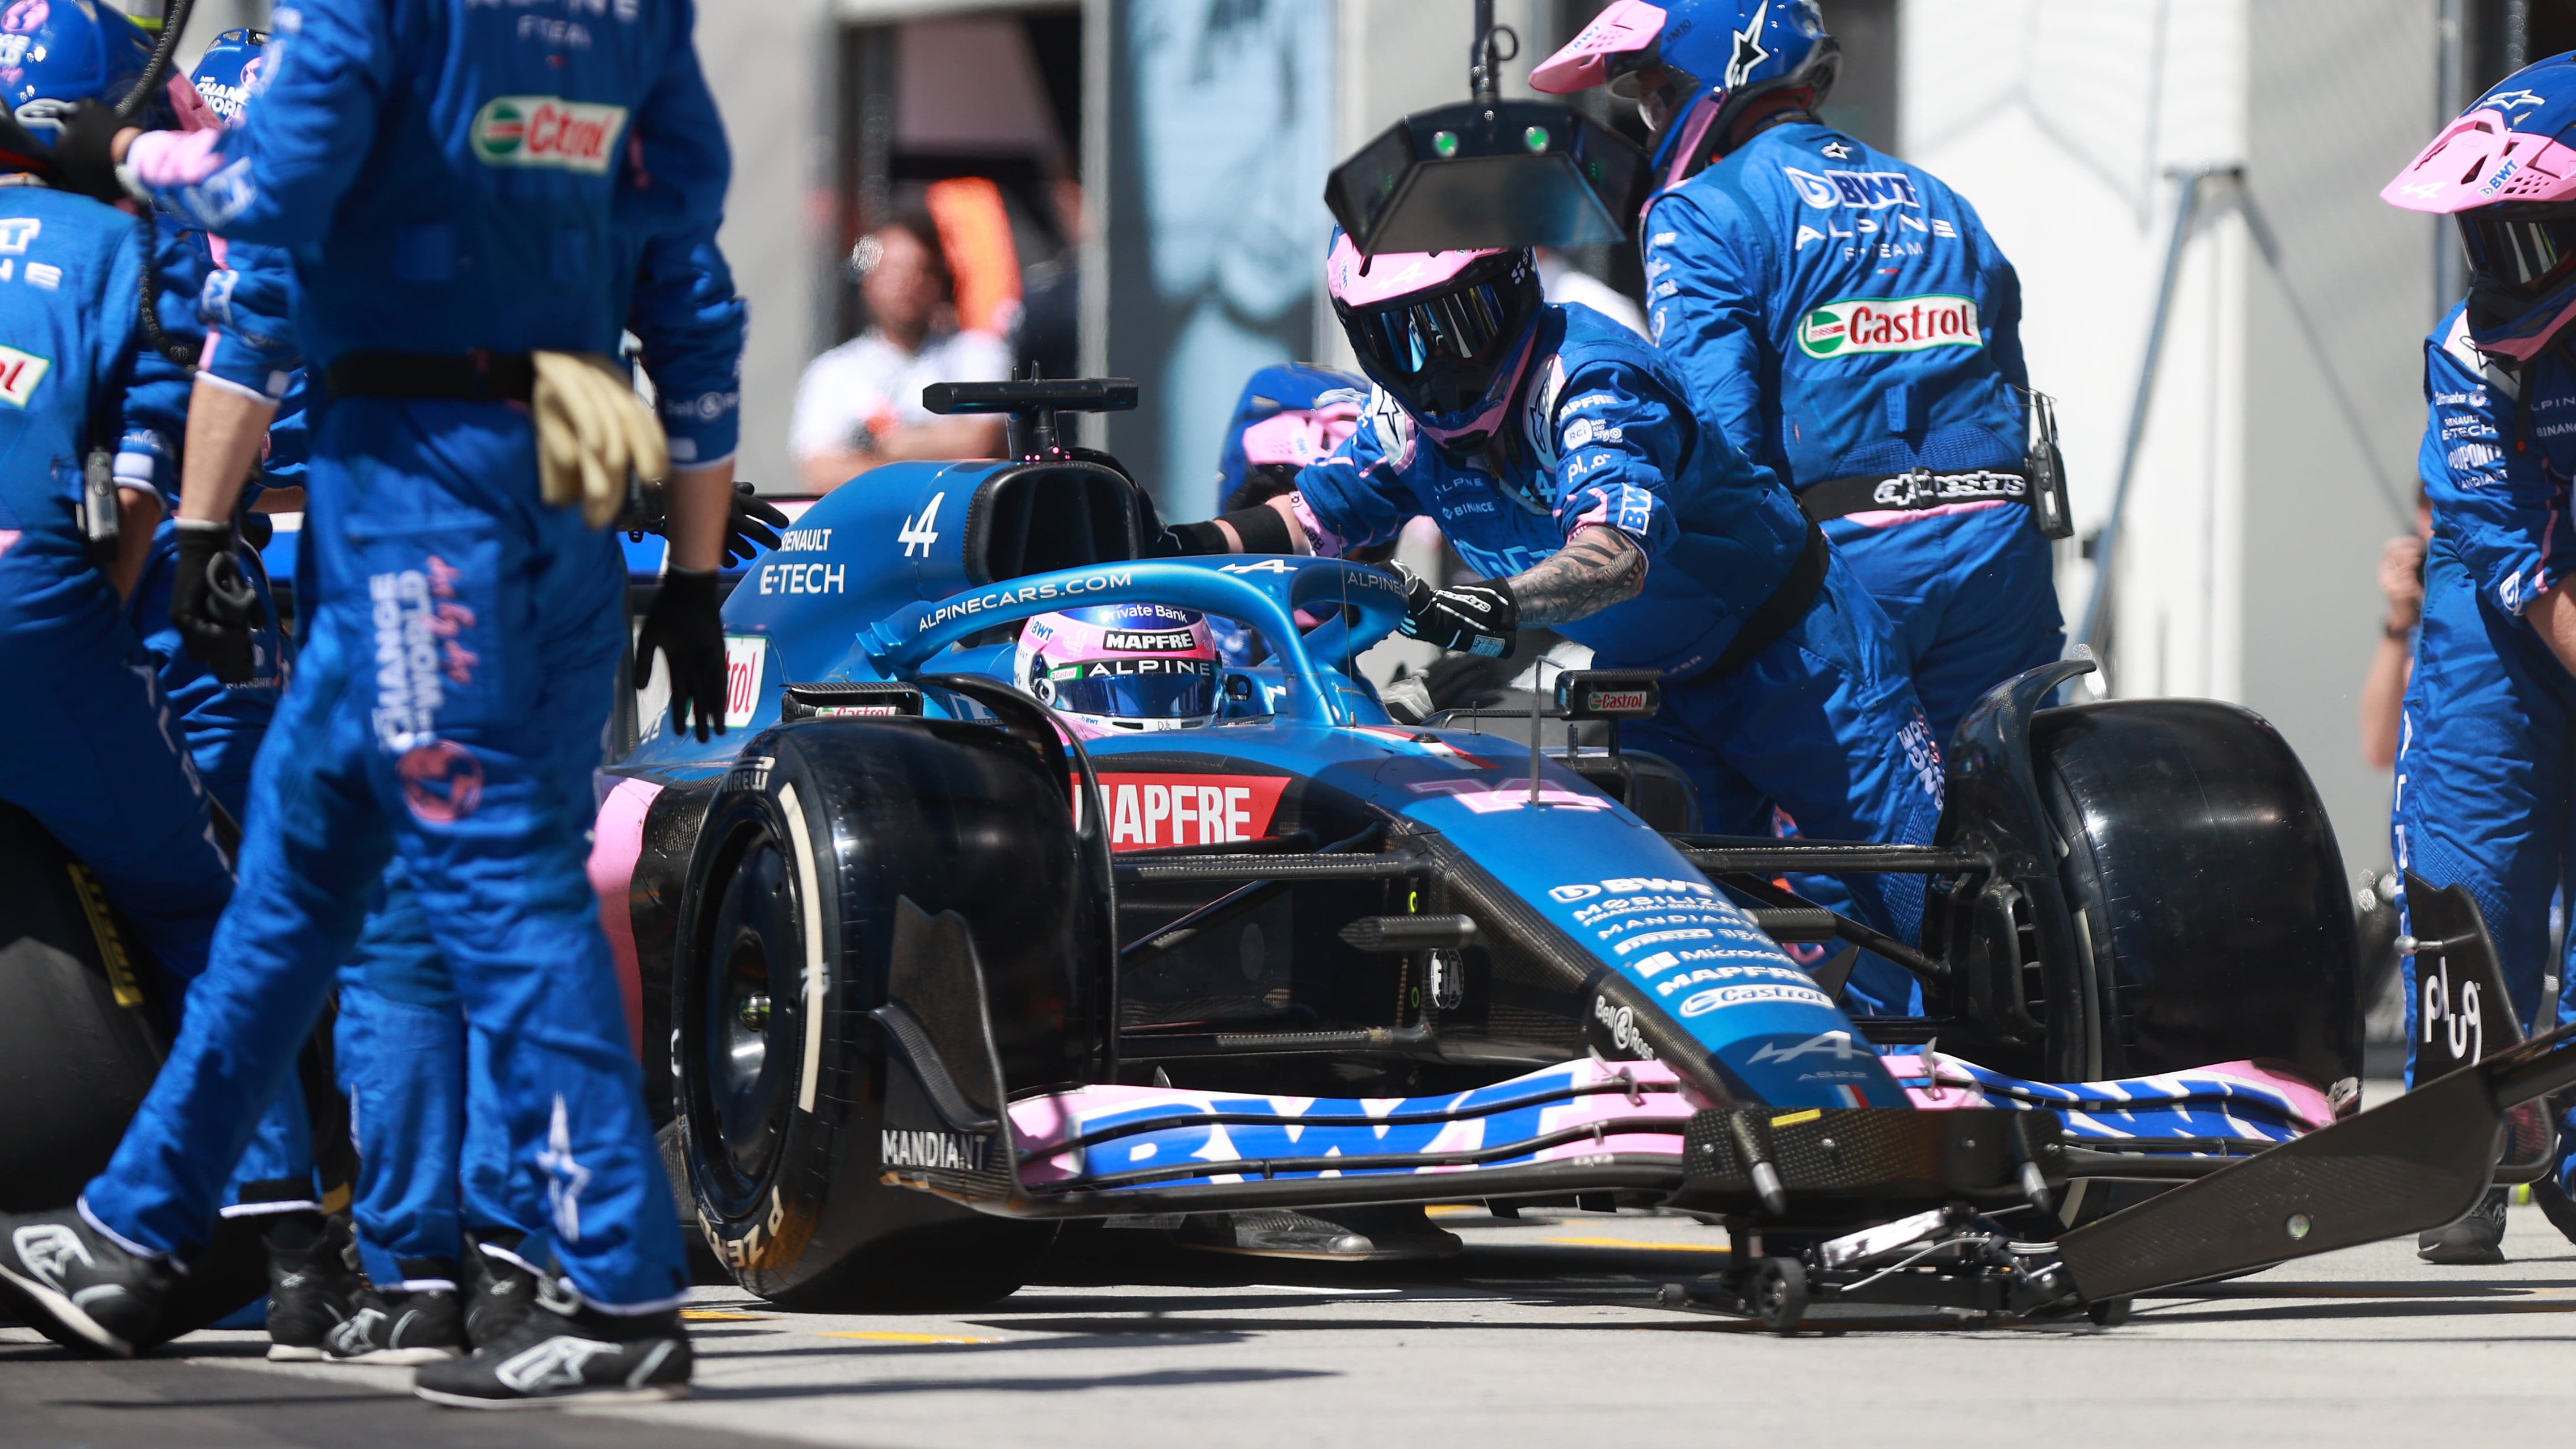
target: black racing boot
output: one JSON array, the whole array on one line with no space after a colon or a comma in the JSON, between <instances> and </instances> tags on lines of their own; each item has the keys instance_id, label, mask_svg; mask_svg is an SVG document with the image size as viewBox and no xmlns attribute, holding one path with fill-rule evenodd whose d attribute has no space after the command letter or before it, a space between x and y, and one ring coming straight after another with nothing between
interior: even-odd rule
<instances>
[{"instance_id":1,"label":"black racing boot","mask_svg":"<svg viewBox=\"0 0 2576 1449\"><path fill-rule=\"evenodd\" d=\"M353 1316L363 1283L354 1263L354 1244L344 1221L311 1213L283 1213L265 1230L269 1282L267 1328L271 1342L266 1356L273 1361L320 1361L326 1357L330 1333Z\"/></svg>"},{"instance_id":2,"label":"black racing boot","mask_svg":"<svg viewBox=\"0 0 2576 1449\"><path fill-rule=\"evenodd\" d=\"M2453 1223L2419 1234L2419 1258L2428 1263L2444 1265L2492 1265L2506 1262L2500 1246L2505 1227L2508 1189L2492 1188L2478 1206Z\"/></svg>"},{"instance_id":3,"label":"black racing boot","mask_svg":"<svg viewBox=\"0 0 2576 1449\"><path fill-rule=\"evenodd\" d=\"M1400 1261L1454 1256L1463 1249L1458 1237L1432 1225L1420 1206L1372 1206L1301 1211L1255 1210L1191 1216L1175 1239L1183 1246L1262 1257L1344 1262Z\"/></svg>"},{"instance_id":4,"label":"black racing boot","mask_svg":"<svg viewBox=\"0 0 2576 1449\"><path fill-rule=\"evenodd\" d=\"M160 1310L177 1272L167 1261L136 1255L88 1223L75 1209L27 1215L0 1215L0 1277L27 1300L31 1324L53 1341L81 1355L129 1357L152 1340Z\"/></svg>"},{"instance_id":5,"label":"black racing boot","mask_svg":"<svg viewBox=\"0 0 2576 1449\"><path fill-rule=\"evenodd\" d=\"M2576 1242L2576 1200L2571 1198L2556 1169L2530 1185L2532 1200L2552 1226L2571 1242Z\"/></svg>"},{"instance_id":6,"label":"black racing boot","mask_svg":"<svg viewBox=\"0 0 2576 1449\"><path fill-rule=\"evenodd\" d=\"M498 1409L665 1400L686 1397L692 1364L691 1349L676 1309L628 1316L593 1309L551 1281L541 1280L536 1300L503 1335L466 1358L425 1368L416 1377L415 1394L431 1402L460 1408Z\"/></svg>"},{"instance_id":7,"label":"black racing boot","mask_svg":"<svg viewBox=\"0 0 2576 1449\"><path fill-rule=\"evenodd\" d=\"M510 1250L514 1246L468 1234L464 1326L469 1344L477 1350L499 1339L535 1305L539 1276Z\"/></svg>"},{"instance_id":8,"label":"black racing boot","mask_svg":"<svg viewBox=\"0 0 2576 1449\"><path fill-rule=\"evenodd\" d=\"M351 1317L332 1331L327 1345L330 1362L406 1366L439 1364L456 1358L467 1351L459 1292L451 1287L396 1291L367 1291L360 1294Z\"/></svg>"}]
</instances>

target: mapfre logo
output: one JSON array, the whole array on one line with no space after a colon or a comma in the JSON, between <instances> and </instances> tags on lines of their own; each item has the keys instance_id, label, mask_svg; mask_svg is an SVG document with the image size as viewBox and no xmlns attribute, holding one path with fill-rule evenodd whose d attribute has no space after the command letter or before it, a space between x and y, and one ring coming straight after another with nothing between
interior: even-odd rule
<instances>
[{"instance_id":1,"label":"mapfre logo","mask_svg":"<svg viewBox=\"0 0 2576 1449\"><path fill-rule=\"evenodd\" d=\"M1976 302L1966 297L1935 295L1894 299L1848 299L1828 303L1811 310L1798 328L1798 346L1808 356L1819 359L1838 356L1914 352L1945 346L1982 347Z\"/></svg>"},{"instance_id":2,"label":"mapfre logo","mask_svg":"<svg viewBox=\"0 0 2576 1449\"><path fill-rule=\"evenodd\" d=\"M496 97L476 112L470 137L476 156L487 165L561 169L594 176L607 173L628 115L625 107L567 101L555 97Z\"/></svg>"}]
</instances>

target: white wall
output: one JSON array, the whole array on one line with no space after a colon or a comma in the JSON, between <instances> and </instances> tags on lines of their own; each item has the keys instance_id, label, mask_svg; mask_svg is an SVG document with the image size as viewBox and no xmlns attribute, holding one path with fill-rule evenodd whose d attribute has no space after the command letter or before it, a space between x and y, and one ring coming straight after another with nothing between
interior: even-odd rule
<instances>
[{"instance_id":1,"label":"white wall","mask_svg":"<svg viewBox=\"0 0 2576 1449\"><path fill-rule=\"evenodd\" d=\"M837 31L829 0L722 0L700 6L697 45L733 151L733 181L720 242L751 312L743 369L742 450L736 474L771 491L793 491L794 478L785 443L795 384L806 362L830 340L822 335L836 211L830 180Z\"/></svg>"},{"instance_id":2,"label":"white wall","mask_svg":"<svg viewBox=\"0 0 2576 1449\"><path fill-rule=\"evenodd\" d=\"M2421 419L2419 338L2431 319L2429 227L2378 204L2376 190L2431 132L2438 0L1905 0L1901 150L1970 197L2022 276L2032 383L2057 397L2079 531L2096 529L2108 512L2179 189L2171 170L2238 165L2242 178L2208 182L2186 246L2128 509L2113 609L2115 694L2210 696L2249 704L2279 725L2317 780L2354 866L2384 857L2386 784L2360 766L2354 708L2379 614L2372 574L2380 541L2401 528ZM2066 549L2058 576L2071 630L2079 620L2094 572Z\"/></svg>"}]
</instances>

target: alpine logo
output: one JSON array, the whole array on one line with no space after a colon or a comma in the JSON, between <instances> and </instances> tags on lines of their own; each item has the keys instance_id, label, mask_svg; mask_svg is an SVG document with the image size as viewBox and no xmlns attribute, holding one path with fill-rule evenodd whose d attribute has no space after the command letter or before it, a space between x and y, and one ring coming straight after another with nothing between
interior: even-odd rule
<instances>
[{"instance_id":1,"label":"alpine logo","mask_svg":"<svg viewBox=\"0 0 2576 1449\"><path fill-rule=\"evenodd\" d=\"M880 1133L880 1157L883 1166L943 1170L974 1173L983 1171L990 1143L989 1137L956 1132L883 1129Z\"/></svg>"},{"instance_id":2,"label":"alpine logo","mask_svg":"<svg viewBox=\"0 0 2576 1449\"><path fill-rule=\"evenodd\" d=\"M908 558L916 556L927 558L940 536L935 529L936 521L945 496L944 490L935 495L919 516L907 516L898 534L897 541L905 546L903 556Z\"/></svg>"},{"instance_id":3,"label":"alpine logo","mask_svg":"<svg viewBox=\"0 0 2576 1449\"><path fill-rule=\"evenodd\" d=\"M471 127L471 144L476 155L485 165L565 170L588 175L605 175L616 153L628 113L624 107L535 96L493 98L477 112Z\"/></svg>"},{"instance_id":4,"label":"alpine logo","mask_svg":"<svg viewBox=\"0 0 2576 1449\"><path fill-rule=\"evenodd\" d=\"M1783 1049L1775 1043L1765 1043L1749 1059L1755 1064L1793 1061L1808 1055L1821 1054L1837 1060L1851 1060L1873 1056L1867 1049L1855 1045L1849 1032L1831 1031L1811 1037L1799 1044Z\"/></svg>"},{"instance_id":5,"label":"alpine logo","mask_svg":"<svg viewBox=\"0 0 2576 1449\"><path fill-rule=\"evenodd\" d=\"M1897 299L1847 299L1828 303L1811 310L1799 325L1797 339L1801 351L1811 358L1916 352L1944 346L1983 347L1976 302L1961 296L1932 295Z\"/></svg>"}]
</instances>

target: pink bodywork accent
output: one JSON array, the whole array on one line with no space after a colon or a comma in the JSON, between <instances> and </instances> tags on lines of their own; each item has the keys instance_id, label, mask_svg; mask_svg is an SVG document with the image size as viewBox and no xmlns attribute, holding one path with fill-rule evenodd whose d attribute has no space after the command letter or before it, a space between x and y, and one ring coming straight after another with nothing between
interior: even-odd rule
<instances>
[{"instance_id":1,"label":"pink bodywork accent","mask_svg":"<svg viewBox=\"0 0 2576 1449\"><path fill-rule=\"evenodd\" d=\"M1529 78L1533 89L1543 93L1566 94L1605 84L1610 78L1605 64L1610 57L1638 52L1656 41L1667 19L1664 9L1641 0L1618 0L1595 17L1575 38L1536 67Z\"/></svg>"},{"instance_id":2,"label":"pink bodywork accent","mask_svg":"<svg viewBox=\"0 0 2576 1449\"><path fill-rule=\"evenodd\" d=\"M2315 1131L2332 1124L2336 1117L2328 1097L2303 1079L2263 1068L2250 1061L2233 1061L2135 1080L2160 1083L2178 1077L2214 1077L2234 1079L2281 1095L2306 1130ZM1903 1088L1915 1106L1927 1110L1954 1110L1991 1105L1980 1083L1963 1071L1934 1079L1931 1086ZM1890 1053L1882 1058L1883 1066L1901 1083L1930 1077L1921 1055ZM2053 1109L2084 1110L2087 1104L2051 1101L2042 1104ZM2141 1098L2139 1106L2161 1106L2157 1098Z\"/></svg>"},{"instance_id":3,"label":"pink bodywork accent","mask_svg":"<svg viewBox=\"0 0 2576 1449\"><path fill-rule=\"evenodd\" d=\"M2576 151L2544 135L2513 131L2508 117L2498 109L2478 110L2453 122L2379 193L2384 201L2405 210L2447 215L2499 203L2545 203L2576 199Z\"/></svg>"},{"instance_id":4,"label":"pink bodywork accent","mask_svg":"<svg viewBox=\"0 0 2576 1449\"><path fill-rule=\"evenodd\" d=\"M156 187L194 185L217 172L225 159L217 149L225 133L222 129L183 131L148 131L137 137L128 149L127 162L143 185Z\"/></svg>"},{"instance_id":5,"label":"pink bodywork accent","mask_svg":"<svg viewBox=\"0 0 2576 1449\"><path fill-rule=\"evenodd\" d=\"M641 837L649 808L663 787L641 779L625 778L613 788L595 819L593 848L588 859L588 877L598 901L600 921L609 942L618 977L621 998L639 1061L644 1059L641 1007L642 986L631 918L632 879L641 850Z\"/></svg>"},{"instance_id":6,"label":"pink bodywork accent","mask_svg":"<svg viewBox=\"0 0 2576 1449\"><path fill-rule=\"evenodd\" d=\"M1343 404L1306 411L1286 411L1247 428L1242 438L1248 465L1289 465L1301 467L1332 454L1357 428L1358 409L1355 405Z\"/></svg>"},{"instance_id":7,"label":"pink bodywork accent","mask_svg":"<svg viewBox=\"0 0 2576 1449\"><path fill-rule=\"evenodd\" d=\"M1640 1091L1634 1101L1624 1093L1604 1093L1574 1098L1540 1109L1540 1134L1599 1121L1653 1117L1671 1120L1671 1131L1609 1133L1544 1149L1533 1155L1538 1161L1621 1152L1680 1156L1689 1118L1710 1105L1659 1062L1593 1060L1577 1065L1569 1081L1584 1086L1617 1082L1623 1070L1638 1087L1678 1086L1677 1090ZM1089 1121L1158 1104L1215 1113L1221 1099L1239 1110L1249 1093L1103 1085L1022 1099L1009 1107L1012 1131L1025 1158L1020 1177L1029 1184L1062 1181L1083 1174L1078 1152L1047 1155L1049 1146L1082 1135ZM1482 1122L1464 1118L1448 1125L1423 1151L1468 1151L1481 1145ZM1283 1123L1293 1123L1313 1103L1313 1098L1271 1097ZM1371 1109L1394 1110L1407 1099L1368 1099ZM1474 1171L1472 1167L1421 1167L1417 1175ZM1562 1077L1565 1069L1550 1067L1518 1080ZM1175 1116L1167 1126L1186 1129L1194 1119ZM1352 1156L1353 1169L1370 1168L1367 1156Z\"/></svg>"},{"instance_id":8,"label":"pink bodywork accent","mask_svg":"<svg viewBox=\"0 0 2576 1449\"><path fill-rule=\"evenodd\" d=\"M1478 260L1500 254L1498 249L1444 251L1429 253L1387 253L1364 259L1347 234L1338 236L1326 267L1332 297L1355 308L1372 307L1438 288Z\"/></svg>"}]
</instances>

